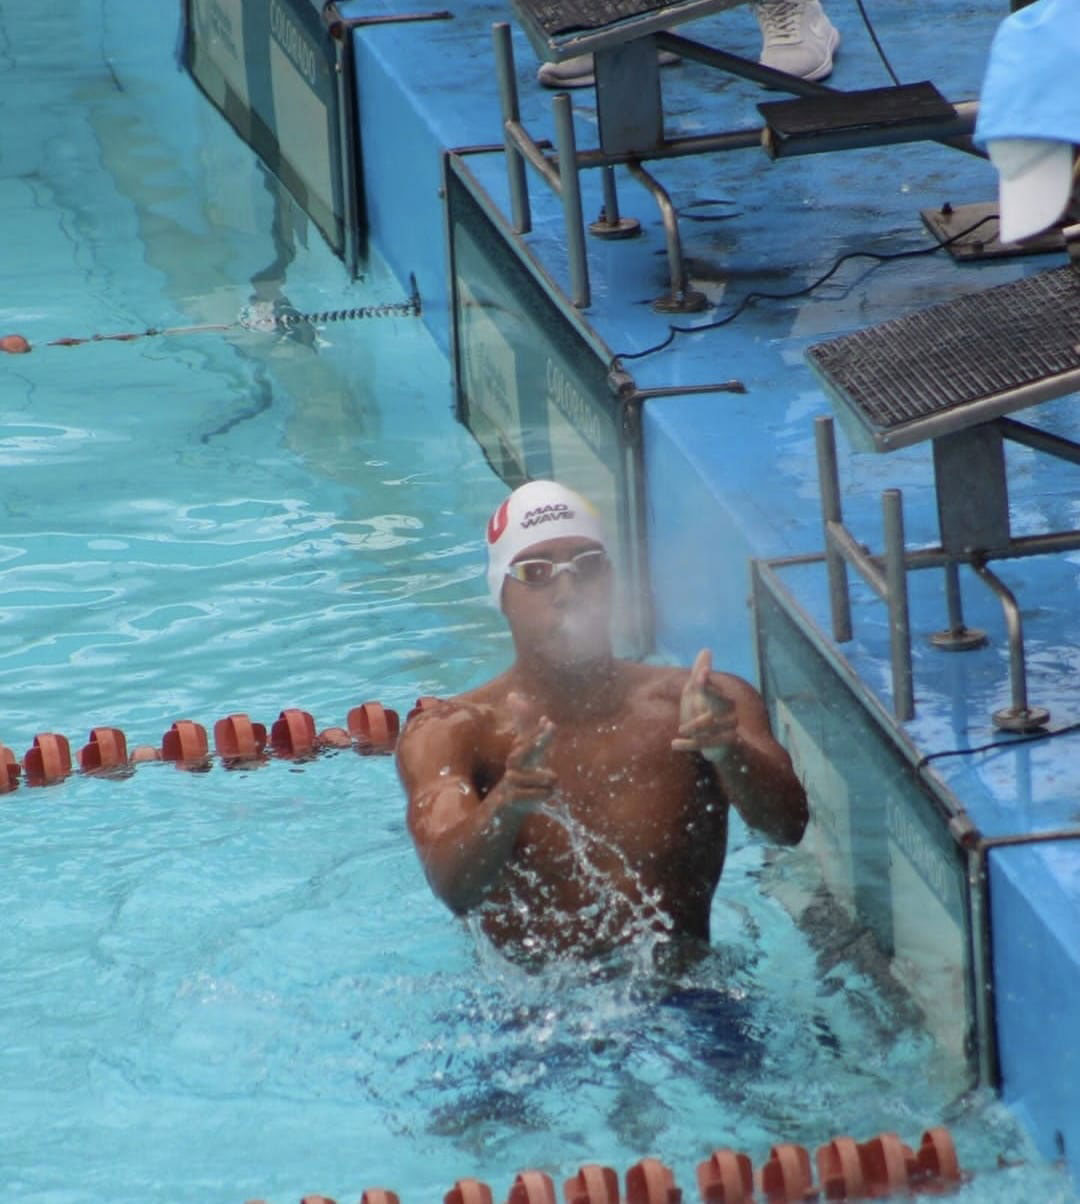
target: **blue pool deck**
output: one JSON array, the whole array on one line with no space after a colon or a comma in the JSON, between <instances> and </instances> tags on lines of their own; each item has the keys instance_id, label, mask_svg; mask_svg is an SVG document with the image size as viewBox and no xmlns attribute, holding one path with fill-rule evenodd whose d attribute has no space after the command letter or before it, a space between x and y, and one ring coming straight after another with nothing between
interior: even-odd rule
<instances>
[{"instance_id":1,"label":"blue pool deck","mask_svg":"<svg viewBox=\"0 0 1080 1204\"><path fill-rule=\"evenodd\" d=\"M664 229L654 199L621 168L616 171L620 211L642 222L635 239L586 239L590 304L575 307L562 202L530 167L531 232L515 238L492 27L508 22L522 126L536 141L558 139L554 94L536 84L537 53L507 5L457 0L450 15L421 11L408 0L342 0L355 68L355 110L365 235L403 284L415 276L428 325L454 371L459 403L497 467L555 471L607 499L629 492L620 514L647 551L634 579L648 586L649 604L629 626L630 639L683 662L707 644L719 665L759 681L810 790L818 821L812 834L831 888L851 915L888 911L866 921L891 944L945 1046L999 1088L1049 1158L1063 1157L1080 1176L1080 926L1080 735L1078 565L1075 551L1004 561L995 570L1017 597L1024 624L1028 699L1051 712L1041 739L1016 739L995 727L991 714L1010 705L1009 661L1002 607L970 573L961 572L966 622L990 636L983 649L945 653L926 638L946 624L941 572L909 573L915 717L896 719L887 611L868 590L853 584L853 639L834 639L824 561L815 420L837 414L805 352L825 340L1065 264L1065 252L960 262L935 246L920 213L996 200L996 174L986 160L932 140L771 159L756 145L647 163L674 203L690 285L708 301L701 313L658 313L651 304L670 286ZM870 4L877 36L902 82L931 81L950 103L976 100L992 35L1008 9L1003 0L939 0L933 5ZM879 454L854 445L837 422L837 459L844 520L856 543L883 547L882 491L901 490L907 549L929 548L940 538L930 442ZM779 95L689 59L661 74L668 137L759 128L758 103ZM1012 531L1027 535L1076 526L1075 466L1011 446L1006 460ZM890 81L853 0L831 0L827 8L843 39L830 85L845 90L881 88ZM754 59L760 36L749 9L740 7L686 23L679 34ZM1071 396L1030 407L1017 417L1066 440L1080 434ZM595 93L587 88L570 94L578 151L597 145ZM582 172L582 206L587 223L604 207L600 171ZM800 297L752 300L729 323L717 326L751 294L797 294L847 256L828 280ZM631 377L634 407L613 403L612 366ZM240 13L237 3L192 3L199 15ZM547 424L542 448L530 443L534 414Z\"/></svg>"}]
</instances>

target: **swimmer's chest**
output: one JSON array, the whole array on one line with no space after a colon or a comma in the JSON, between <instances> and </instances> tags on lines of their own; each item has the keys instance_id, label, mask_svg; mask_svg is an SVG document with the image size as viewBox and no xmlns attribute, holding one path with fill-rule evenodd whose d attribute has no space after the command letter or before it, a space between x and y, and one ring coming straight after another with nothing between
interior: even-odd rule
<instances>
[{"instance_id":1,"label":"swimmer's chest","mask_svg":"<svg viewBox=\"0 0 1080 1204\"><path fill-rule=\"evenodd\" d=\"M678 718L671 706L648 707L610 720L558 729L549 747L545 763L558 775L558 804L597 835L609 837L625 850L639 841L654 852L658 845L678 846L693 838L708 803L709 770L698 757L670 749Z\"/></svg>"}]
</instances>

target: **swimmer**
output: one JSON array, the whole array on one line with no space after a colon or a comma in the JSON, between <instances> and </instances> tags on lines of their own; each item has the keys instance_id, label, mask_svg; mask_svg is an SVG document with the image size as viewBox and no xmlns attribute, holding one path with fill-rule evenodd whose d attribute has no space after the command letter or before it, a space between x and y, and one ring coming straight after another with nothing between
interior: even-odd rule
<instances>
[{"instance_id":1,"label":"swimmer","mask_svg":"<svg viewBox=\"0 0 1080 1204\"><path fill-rule=\"evenodd\" d=\"M484 685L416 713L397 744L397 767L408 798L407 824L433 891L456 914L476 911L486 935L507 954L598 956L634 938L644 927L668 937L708 943L711 899L723 870L730 806L771 841L789 845L799 842L808 820L807 799L786 752L773 737L762 698L748 682L712 669L709 651L699 653L691 669L645 665L613 656L610 634L614 585L600 518L586 499L554 481L532 481L515 490L496 511L487 528L488 585L510 628L516 656L509 669Z\"/></svg>"}]
</instances>

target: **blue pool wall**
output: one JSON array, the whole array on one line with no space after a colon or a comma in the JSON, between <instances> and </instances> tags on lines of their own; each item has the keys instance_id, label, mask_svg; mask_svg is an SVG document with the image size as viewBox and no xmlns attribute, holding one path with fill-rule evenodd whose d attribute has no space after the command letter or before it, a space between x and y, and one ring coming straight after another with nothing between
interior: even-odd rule
<instances>
[{"instance_id":1,"label":"blue pool wall","mask_svg":"<svg viewBox=\"0 0 1080 1204\"><path fill-rule=\"evenodd\" d=\"M686 661L702 644L712 646L719 665L756 678L748 584L750 559L813 552L822 547L811 422L832 410L802 357L811 342L1037 270L1042 262L1012 260L965 270L941 254L912 268L856 263L805 302L758 305L724 331L679 337L677 349L629 364L642 387L740 377L748 393L650 400L643 416L646 505L658 651ZM686 251L729 264L729 283L715 282L709 294L719 307L751 288L785 292L807 283L845 252L869 247L891 252L927 244L917 210L933 204L993 200L995 180L987 163L931 144L821 156L770 165L754 151L663 165L677 204L706 191L728 203L734 220L689 228ZM445 151L501 143L490 26L513 18L505 6L479 2L457 4L451 21L366 26L353 33L365 201L372 243L403 283L415 273L434 340L450 353L448 257L441 183ZM994 848L989 855L993 977L1003 1096L1027 1124L1046 1157L1062 1156L1080 1176L1080 1076L1072 1072L1078 1042L1080 862L1072 839L1037 846ZM874 14L879 34L905 79L932 78L954 101L976 97L990 38L1007 5L940 0L929 28L926 15L898 5ZM664 335L668 324L645 304L663 282L663 248L654 217L636 245L588 247L595 301L587 316L612 349L645 349ZM866 542L880 546L880 491L902 485L910 544L935 541L936 521L928 451L919 447L885 457L857 453L839 433L845 516ZM694 88L703 87L710 105L734 105L721 126L753 124L756 91L740 83L701 85L697 67L670 73L671 111L690 130L698 117ZM853 4L832 0L828 7L845 38L833 83L847 89L887 83ZM552 135L549 95L534 85L535 56L516 24L512 31L524 124L539 138ZM533 249L564 288L567 277L558 206L535 183ZM992 774L948 769L974 821L1009 810L1016 799ZM756 31L747 12L724 14L687 33L748 55L756 54ZM508 207L501 155L478 156L475 172L496 204ZM1025 471L1022 489L1033 476L1029 504L1066 499L1072 486L1053 471L1044 477ZM344 17L416 11L407 4L344 2ZM580 145L596 144L586 96L575 98ZM961 721L964 736L993 738L983 710ZM1058 638L1076 641L1072 598L1061 609ZM643 284L632 296L616 286L629 264ZM1066 723L1078 709L1066 690L1054 722ZM586 212L597 201L586 183ZM1066 774L1066 805L1075 782Z\"/></svg>"}]
</instances>

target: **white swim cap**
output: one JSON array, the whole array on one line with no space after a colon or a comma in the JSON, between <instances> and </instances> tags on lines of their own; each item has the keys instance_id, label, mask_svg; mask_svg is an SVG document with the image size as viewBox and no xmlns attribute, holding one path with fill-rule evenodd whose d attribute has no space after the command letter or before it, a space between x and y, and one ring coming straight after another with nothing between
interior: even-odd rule
<instances>
[{"instance_id":1,"label":"white swim cap","mask_svg":"<svg viewBox=\"0 0 1080 1204\"><path fill-rule=\"evenodd\" d=\"M503 582L510 564L520 553L537 543L560 536L578 536L602 544L606 542L599 514L587 500L574 491L553 481L537 480L522 485L507 497L490 518L487 528L488 565L487 576L490 590L496 606L500 606Z\"/></svg>"}]
</instances>

